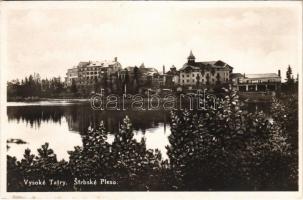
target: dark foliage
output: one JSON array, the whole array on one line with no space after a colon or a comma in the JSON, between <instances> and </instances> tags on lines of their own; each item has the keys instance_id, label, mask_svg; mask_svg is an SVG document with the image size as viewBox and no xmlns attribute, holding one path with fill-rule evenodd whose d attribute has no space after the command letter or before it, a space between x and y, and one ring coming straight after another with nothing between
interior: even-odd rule
<instances>
[{"instance_id":1,"label":"dark foliage","mask_svg":"<svg viewBox=\"0 0 303 200\"><path fill-rule=\"evenodd\" d=\"M272 120L268 119L262 112L251 113L243 110L237 95L234 91L229 91L224 99L217 101L217 107L198 111L176 111L171 113L171 134L169 138L170 145L167 147L169 160L163 160L159 151L147 149L143 138L140 143L135 140L132 125L128 116L123 120L112 144L107 142L108 131L102 121L97 128L88 130L83 136L83 147L76 146L74 150L69 152L70 157L68 162L64 161L58 161L53 151L46 142L40 149L37 156L33 155L29 149L25 151L23 160L19 161L9 155L7 161L8 175L8 191L111 191L115 190L124 191L168 190L189 191L193 190L198 191L212 190L229 191L238 190L261 191L298 190L298 184L298 111L297 96L293 95L285 98L274 99L272 109ZM42 186L26 187L24 181L26 179L43 180L56 179L68 181L66 186ZM73 185L75 178L82 180L93 179L104 179L117 181L116 185Z\"/></svg>"},{"instance_id":2,"label":"dark foliage","mask_svg":"<svg viewBox=\"0 0 303 200\"><path fill-rule=\"evenodd\" d=\"M233 91L219 104L218 109L211 109L203 111L189 112L176 112L172 113L171 128L171 134L169 140L171 145L167 147L171 165L170 169L174 175L174 188L178 190L261 190L297 190L297 149L293 138L293 142L289 141L291 137L290 134L297 135L297 133L292 133L287 130L289 118L296 118L297 108L292 110L290 114L283 113L288 111L279 109L279 111L275 110L274 119L273 123L270 123L262 112L254 113L243 112L240 107L238 97ZM272 107L280 107L281 105L275 100ZM293 131L297 129L298 126L294 120Z\"/></svg>"},{"instance_id":3,"label":"dark foliage","mask_svg":"<svg viewBox=\"0 0 303 200\"><path fill-rule=\"evenodd\" d=\"M52 149L49 149L48 143L44 144L38 151L38 156L33 155L29 149L25 150L24 158L20 161L16 161L16 158L8 157L8 191L68 191L72 190L81 191L90 191L95 190L99 191L106 190L118 190L122 191L133 190L165 190L166 186L160 174L164 174L168 165L166 161L162 161L160 150L150 150L146 149L145 140L138 142L133 138L133 133L132 126L128 117L126 117L117 134L116 133L114 141L111 145L106 141L107 134L102 121L99 127L93 130L89 129L87 133L83 137L83 147L76 146L74 150L69 152L70 156L69 163L63 160L58 162ZM110 185L74 185L75 177L79 180L98 180L103 179L115 181L118 184ZM46 180L47 184L42 186L33 186L29 187L25 185L25 180ZM65 186L51 186L48 182L50 179L57 180L63 180L69 183Z\"/></svg>"}]
</instances>

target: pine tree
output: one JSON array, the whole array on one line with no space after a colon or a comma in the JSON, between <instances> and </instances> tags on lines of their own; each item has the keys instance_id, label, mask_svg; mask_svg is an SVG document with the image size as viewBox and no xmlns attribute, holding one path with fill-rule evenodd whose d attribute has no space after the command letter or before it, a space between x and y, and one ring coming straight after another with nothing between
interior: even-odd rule
<instances>
[{"instance_id":1,"label":"pine tree","mask_svg":"<svg viewBox=\"0 0 303 200\"><path fill-rule=\"evenodd\" d=\"M289 65L286 72L286 82L288 83L292 83L293 82L292 69L290 66L291 65Z\"/></svg>"}]
</instances>

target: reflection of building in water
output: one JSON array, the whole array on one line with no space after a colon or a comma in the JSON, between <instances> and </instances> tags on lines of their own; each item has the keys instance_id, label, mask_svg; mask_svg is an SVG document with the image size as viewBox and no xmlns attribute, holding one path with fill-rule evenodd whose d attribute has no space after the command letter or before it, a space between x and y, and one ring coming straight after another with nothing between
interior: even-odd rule
<instances>
[{"instance_id":1,"label":"reflection of building in water","mask_svg":"<svg viewBox=\"0 0 303 200\"><path fill-rule=\"evenodd\" d=\"M79 132L80 128L79 126L79 122L78 121L74 119L72 115L65 115L65 116L68 126L69 131L72 131Z\"/></svg>"},{"instance_id":2,"label":"reflection of building in water","mask_svg":"<svg viewBox=\"0 0 303 200\"><path fill-rule=\"evenodd\" d=\"M280 70L279 69L278 74L274 73L254 74L243 74L243 75L238 73L232 75L232 79L233 83L237 90L241 92L259 92L274 91L278 91L280 90L281 80Z\"/></svg>"},{"instance_id":3,"label":"reflection of building in water","mask_svg":"<svg viewBox=\"0 0 303 200\"><path fill-rule=\"evenodd\" d=\"M157 127L163 123L167 123L168 114L165 110L159 111L146 111L142 112L132 111L123 112L119 111L92 111L88 105L79 105L75 106L71 106L65 107L64 117L65 117L70 131L75 131L81 134L85 134L89 127L95 128L99 125L101 121L103 121L106 129L109 133L113 134L119 132L119 127L122 123L126 115L131 119L133 129L137 131L140 130L143 132L148 129Z\"/></svg>"}]
</instances>

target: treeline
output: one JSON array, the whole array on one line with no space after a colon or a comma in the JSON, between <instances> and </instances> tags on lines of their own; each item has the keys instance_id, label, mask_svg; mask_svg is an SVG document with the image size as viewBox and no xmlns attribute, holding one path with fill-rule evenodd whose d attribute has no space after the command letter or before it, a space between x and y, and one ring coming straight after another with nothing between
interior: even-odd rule
<instances>
[{"instance_id":1,"label":"treeline","mask_svg":"<svg viewBox=\"0 0 303 200\"><path fill-rule=\"evenodd\" d=\"M39 74L30 75L21 80L15 80L7 82L7 93L8 101L29 100L38 100L41 98L77 98L86 97L92 93L90 92L100 92L102 87L105 94L123 94L125 91L130 94L144 94L146 88L162 88L157 81L153 82L149 75L145 80L139 71L138 67L134 67L133 72L127 72L123 79L119 76L117 74L107 75L106 74L101 77L89 80L87 85L80 85L74 81L68 87L60 77L49 79L41 79ZM294 93L298 91L298 75L294 79L292 69L289 65L286 72L286 79L281 85L281 91L288 94ZM164 86L174 90L177 88L171 84L167 83ZM214 87L214 91L221 91L223 86L218 85Z\"/></svg>"},{"instance_id":2,"label":"treeline","mask_svg":"<svg viewBox=\"0 0 303 200\"><path fill-rule=\"evenodd\" d=\"M64 82L61 81L60 77L56 78L48 79L41 79L38 73L33 75L30 75L21 80L16 79L18 80L11 81L7 83L7 96L9 101L12 100L19 100L17 99L23 100L26 98L32 99L39 98L62 97L67 96L69 92L68 88L64 87Z\"/></svg>"},{"instance_id":3,"label":"treeline","mask_svg":"<svg viewBox=\"0 0 303 200\"><path fill-rule=\"evenodd\" d=\"M298 108L297 95L292 95L282 99L274 99L272 107L273 122L269 121L262 112L249 113L242 109L238 96L234 91L229 91L224 99L218 102L217 110L211 109L200 111L171 112L171 132L167 148L169 160L163 160L161 154L158 150L154 151L146 148L145 141L137 142L134 138L134 133L130 119L126 117L115 135L114 143L110 144L106 141L108 132L101 121L99 128L87 131L83 138L83 147L77 146L73 151L69 152L69 161L58 161L55 154L48 144L43 145L38 151L38 155L33 155L29 149L25 151L22 161L17 161L15 157L7 156L7 185L8 191L100 191L105 190L116 191L149 191L214 191L272 191L289 190L294 191L298 189L298 127L297 118ZM25 186L24 179L39 180L59 179L67 181L67 186ZM105 185L89 186L72 184L75 178L82 179L104 179L117 181L117 185Z\"/></svg>"},{"instance_id":4,"label":"treeline","mask_svg":"<svg viewBox=\"0 0 303 200\"><path fill-rule=\"evenodd\" d=\"M30 75L20 80L18 79L7 82L7 93L8 101L29 100L38 100L42 98L86 98L93 92L100 92L102 87L105 94L123 94L125 91L129 94L143 94L144 88L148 88L155 87L159 88L159 85L153 85L151 77L149 75L145 80L143 76L139 71L138 67L134 67L133 72L126 72L124 78L115 74L107 75L106 73L101 77L96 77L92 79L86 80L77 81L73 80L69 86L59 77L48 79L41 79L39 74ZM80 81L86 84L79 84Z\"/></svg>"}]
</instances>

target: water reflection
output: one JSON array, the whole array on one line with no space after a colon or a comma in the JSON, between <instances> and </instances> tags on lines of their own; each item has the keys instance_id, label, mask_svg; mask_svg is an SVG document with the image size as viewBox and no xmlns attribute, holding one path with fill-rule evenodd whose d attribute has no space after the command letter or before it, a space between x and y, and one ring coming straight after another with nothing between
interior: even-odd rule
<instances>
[{"instance_id":1,"label":"water reflection","mask_svg":"<svg viewBox=\"0 0 303 200\"><path fill-rule=\"evenodd\" d=\"M28 144L9 144L8 154L22 159L25 148L30 148L36 154L36 149L46 142L50 142L50 147L53 148L59 159L68 159L67 151L72 150L74 146L82 146L82 142L81 135L86 134L89 126L94 127L98 126L101 120L104 121L105 127L109 131L108 142L111 143L114 138L114 133L118 133L118 128L124 117L128 115L132 122L136 140L140 141L143 136L146 140L146 144L147 148L154 149L158 148L161 152L164 158L167 158L165 146L169 145L168 138L170 134L170 129L168 124L169 120L169 113L165 111L94 111L90 109L89 104L85 103L61 103L63 104L55 103L54 105L37 103L39 104L22 105L16 104L7 107L7 119L8 123L7 134L7 139L23 139ZM245 109L249 112L263 111L270 120L270 104L266 103L251 103L245 105Z\"/></svg>"},{"instance_id":2,"label":"water reflection","mask_svg":"<svg viewBox=\"0 0 303 200\"><path fill-rule=\"evenodd\" d=\"M41 122L39 127L35 126L35 128L29 126L25 121L17 123L13 123L13 121L9 122L6 128L8 134L7 138L21 139L28 143L24 144L19 144L9 143L8 155L15 156L20 160L23 156L25 148L30 148L35 155L37 155L37 150L40 146L46 142L48 142L57 155L57 159L67 159L68 157L67 151L74 149L74 146L80 145L81 147L82 143L81 136L76 132L68 130L68 126L67 121L63 118L60 123L53 121L44 121L42 124Z\"/></svg>"},{"instance_id":3,"label":"water reflection","mask_svg":"<svg viewBox=\"0 0 303 200\"><path fill-rule=\"evenodd\" d=\"M166 151L165 146L169 144L167 136L170 134L168 126L168 113L164 111L127 111L123 112L119 111L92 111L87 103L75 104L37 105L33 104L25 106L7 106L8 133L8 138L21 139L29 143L23 145L9 144L8 154L17 157L18 159L22 158L25 148L31 148L36 154L36 149L46 142L49 142L51 147L53 148L59 159L68 159L67 151L73 150L73 146L82 145L81 135L86 134L88 127L96 127L102 119L109 133L108 142L113 141L113 134L118 132L118 128L124 117L128 115L132 122L135 134L135 139L140 141L143 136L146 140L147 148L158 148L162 153L164 158L166 158Z\"/></svg>"}]
</instances>

